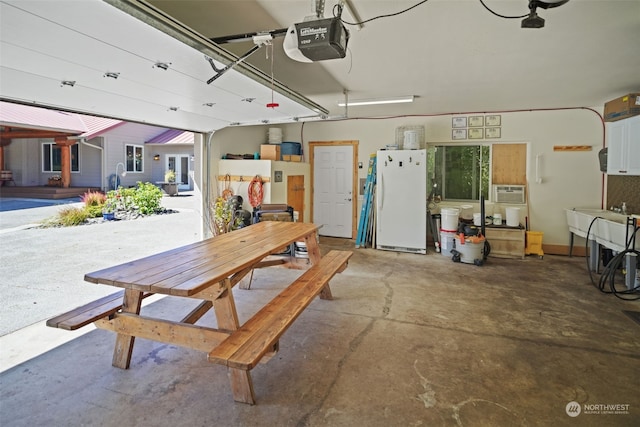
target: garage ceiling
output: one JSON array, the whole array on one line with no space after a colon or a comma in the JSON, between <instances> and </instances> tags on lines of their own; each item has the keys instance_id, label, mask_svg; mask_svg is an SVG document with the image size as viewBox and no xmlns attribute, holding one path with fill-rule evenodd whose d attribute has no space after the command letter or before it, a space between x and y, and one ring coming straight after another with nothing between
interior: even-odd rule
<instances>
[{"instance_id":1,"label":"garage ceiling","mask_svg":"<svg viewBox=\"0 0 640 427\"><path fill-rule=\"evenodd\" d=\"M232 56L168 19L131 2L87 0L81 1L1 1L0 96L5 100L159 125L167 127L205 132L216 130L237 122L276 122L304 117L314 117L323 112L321 107L276 82L272 84L268 76L244 64L235 67L211 84L205 82L216 74L205 56L219 59L214 63L219 70L232 60ZM266 108L272 100L279 104L279 108Z\"/></svg>"},{"instance_id":2,"label":"garage ceiling","mask_svg":"<svg viewBox=\"0 0 640 427\"><path fill-rule=\"evenodd\" d=\"M572 0L556 9L538 9L538 14L547 21L542 29L522 29L519 19L502 19L488 12L478 0L430 0L406 13L366 23L362 28L352 27L348 53L345 59L306 64L293 61L281 53L282 39L276 39L275 75L282 82L332 111L330 115L344 115L344 110L336 105L347 89L351 99L414 95L418 97L414 103L371 107L350 107L349 116L416 114L586 106L598 107L608 100L640 89L640 0ZM242 1L198 0L150 0L153 4L207 37L212 37L285 27L302 20L312 12L312 0L246 0ZM394 13L416 4L419 0L350 0L362 20ZM486 5L500 14L512 16L528 13L528 0L483 0ZM249 58L249 62L267 71L270 64L259 51ZM251 42L223 46L237 53L247 51ZM330 16L335 0L326 0L325 16ZM346 10L344 19L352 19Z\"/></svg>"},{"instance_id":3,"label":"garage ceiling","mask_svg":"<svg viewBox=\"0 0 640 427\"><path fill-rule=\"evenodd\" d=\"M572 0L558 8L537 11L547 21L544 29L520 29L520 19L503 19L489 13L478 0L430 0L405 13L366 23L361 29L352 26L347 58L308 64L293 61L282 53L282 38L273 40L274 101L281 105L271 110L271 60L264 47L212 84L205 84L215 73L205 59L205 53L221 66L252 47L252 42L225 44L220 48L209 42L207 38L288 27L312 14L312 0L152 0L148 3L133 0L37 1L0 0L0 99L197 131L209 131L239 123L273 123L322 116L360 116L458 113L602 105L607 100L640 89L640 57L637 46L640 39L640 0ZM418 0L350 0L362 19L395 13L416 4ZM342 108L337 106L347 90L350 99L416 95L414 104ZM526 15L528 0L483 0L486 5L502 15ZM335 0L326 0L325 16L330 16ZM353 19L347 10L344 19Z\"/></svg>"}]
</instances>

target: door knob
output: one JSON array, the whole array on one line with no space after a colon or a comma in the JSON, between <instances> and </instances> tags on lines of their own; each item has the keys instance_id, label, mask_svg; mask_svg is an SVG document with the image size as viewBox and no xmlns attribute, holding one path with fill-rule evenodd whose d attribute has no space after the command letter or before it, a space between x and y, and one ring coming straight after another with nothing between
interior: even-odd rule
<instances>
[{"instance_id":1,"label":"door knob","mask_svg":"<svg viewBox=\"0 0 640 427\"><path fill-rule=\"evenodd\" d=\"M351 201L353 199L349 198L344 200L348 201Z\"/></svg>"}]
</instances>

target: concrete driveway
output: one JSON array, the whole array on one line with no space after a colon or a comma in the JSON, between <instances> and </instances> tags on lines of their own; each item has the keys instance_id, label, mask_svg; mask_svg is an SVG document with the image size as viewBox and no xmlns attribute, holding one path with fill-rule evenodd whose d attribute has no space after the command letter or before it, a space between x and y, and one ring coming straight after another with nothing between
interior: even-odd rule
<instances>
[{"instance_id":1,"label":"concrete driveway","mask_svg":"<svg viewBox=\"0 0 640 427\"><path fill-rule=\"evenodd\" d=\"M4 304L0 317L0 338L34 325L42 327L46 319L103 296L116 292L117 288L85 282L83 278L86 273L187 244L201 239L201 216L197 207L200 203L199 197L191 192L185 192L175 197L163 196L162 206L178 213L151 216L127 221L115 221L67 228L37 228L41 221L55 215L62 204L79 203L77 199L50 201L39 201L32 199L0 199L0 298ZM8 350L6 346L0 345L4 357ZM51 327L46 330L56 332Z\"/></svg>"}]
</instances>

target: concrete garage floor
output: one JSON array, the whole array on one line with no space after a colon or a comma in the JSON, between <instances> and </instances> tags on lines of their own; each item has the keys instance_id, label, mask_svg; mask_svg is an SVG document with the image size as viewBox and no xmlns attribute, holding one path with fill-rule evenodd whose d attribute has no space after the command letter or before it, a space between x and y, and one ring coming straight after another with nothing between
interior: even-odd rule
<instances>
[{"instance_id":1,"label":"concrete garage floor","mask_svg":"<svg viewBox=\"0 0 640 427\"><path fill-rule=\"evenodd\" d=\"M491 259L482 267L454 263L437 253L426 256L358 249L347 269L332 280L333 301L315 300L282 337L279 355L251 371L258 405L252 406L233 402L225 367L208 363L204 353L138 339L129 371L110 367L114 334L100 330L92 331L0 374L1 397L0 420L3 426L117 426L525 426L637 426L640 421L640 327L621 311L640 309L639 304L604 295L590 285L583 258L551 257L516 260ZM273 268L255 272L251 290L234 289L239 313L245 320L298 273L290 270ZM196 304L187 299L165 298L143 307L147 314L179 318ZM321 238L322 250L353 248L353 241ZM567 403L574 401L581 404L582 413L575 418L566 415ZM618 414L604 414L603 405L617 405ZM202 323L215 324L214 316L207 313Z\"/></svg>"}]
</instances>

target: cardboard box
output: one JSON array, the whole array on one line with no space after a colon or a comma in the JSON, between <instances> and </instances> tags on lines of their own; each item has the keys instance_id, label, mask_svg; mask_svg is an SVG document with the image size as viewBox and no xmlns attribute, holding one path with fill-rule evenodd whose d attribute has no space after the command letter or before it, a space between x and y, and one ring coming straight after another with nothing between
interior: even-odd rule
<instances>
[{"instance_id":1,"label":"cardboard box","mask_svg":"<svg viewBox=\"0 0 640 427\"><path fill-rule=\"evenodd\" d=\"M283 154L282 156L282 160L285 161L298 162L302 162L302 157L301 155L297 155Z\"/></svg>"},{"instance_id":2,"label":"cardboard box","mask_svg":"<svg viewBox=\"0 0 640 427\"><path fill-rule=\"evenodd\" d=\"M277 161L281 160L280 146L276 144L262 144L260 150L260 159L265 160L277 160Z\"/></svg>"},{"instance_id":3,"label":"cardboard box","mask_svg":"<svg viewBox=\"0 0 640 427\"><path fill-rule=\"evenodd\" d=\"M604 112L604 118L606 122L612 122L631 117L636 115L640 115L640 93L632 93L605 103Z\"/></svg>"}]
</instances>

